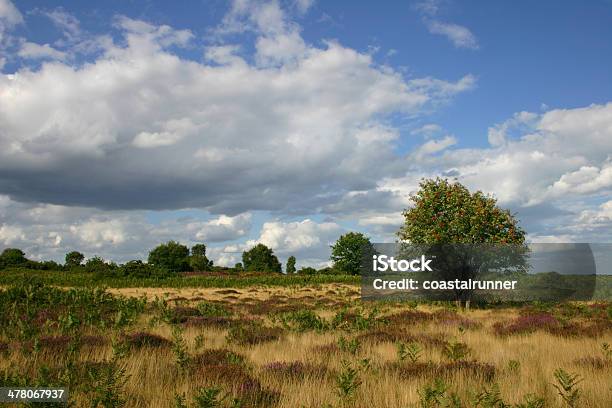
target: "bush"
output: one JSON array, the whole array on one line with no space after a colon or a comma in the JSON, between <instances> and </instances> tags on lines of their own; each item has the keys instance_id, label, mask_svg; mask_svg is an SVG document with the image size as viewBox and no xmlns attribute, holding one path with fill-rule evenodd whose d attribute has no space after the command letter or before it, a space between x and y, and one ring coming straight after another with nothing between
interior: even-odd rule
<instances>
[{"instance_id":1,"label":"bush","mask_svg":"<svg viewBox=\"0 0 612 408\"><path fill-rule=\"evenodd\" d=\"M309 267L302 267L298 272L298 274L305 275L313 275L317 274L317 270L315 268Z\"/></svg>"},{"instance_id":2,"label":"bush","mask_svg":"<svg viewBox=\"0 0 612 408\"><path fill-rule=\"evenodd\" d=\"M139 260L133 260L122 265L115 270L108 270L107 272L114 276L122 277L141 278L165 278L175 276L175 273L169 271L163 268L148 264L146 264Z\"/></svg>"}]
</instances>

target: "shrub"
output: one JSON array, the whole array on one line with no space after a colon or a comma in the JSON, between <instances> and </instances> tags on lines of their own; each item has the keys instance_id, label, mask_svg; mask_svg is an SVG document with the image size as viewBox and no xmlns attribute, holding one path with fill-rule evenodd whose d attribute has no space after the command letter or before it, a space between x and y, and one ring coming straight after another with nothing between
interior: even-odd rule
<instances>
[{"instance_id":1,"label":"shrub","mask_svg":"<svg viewBox=\"0 0 612 408\"><path fill-rule=\"evenodd\" d=\"M200 302L196 307L201 316L210 317L229 317L233 314L222 305L214 303L206 302Z\"/></svg>"},{"instance_id":2,"label":"shrub","mask_svg":"<svg viewBox=\"0 0 612 408\"><path fill-rule=\"evenodd\" d=\"M279 318L284 327L288 329L300 332L312 330L321 331L328 329L328 324L312 310L299 310L297 311L293 311L281 314Z\"/></svg>"},{"instance_id":3,"label":"shrub","mask_svg":"<svg viewBox=\"0 0 612 408\"><path fill-rule=\"evenodd\" d=\"M155 278L160 279L168 277L175 276L175 274L166 269L150 264L146 264L139 260L132 260L120 266L116 271L110 270L106 273L117 276L127 278Z\"/></svg>"}]
</instances>

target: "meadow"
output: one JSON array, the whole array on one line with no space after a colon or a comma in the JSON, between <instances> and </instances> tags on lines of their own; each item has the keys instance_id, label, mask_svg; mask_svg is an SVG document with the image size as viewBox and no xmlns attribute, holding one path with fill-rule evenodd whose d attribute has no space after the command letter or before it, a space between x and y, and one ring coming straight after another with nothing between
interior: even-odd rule
<instances>
[{"instance_id":1,"label":"meadow","mask_svg":"<svg viewBox=\"0 0 612 408\"><path fill-rule=\"evenodd\" d=\"M453 303L361 302L358 284L341 282L276 285L253 283L229 287L121 287L102 289L93 287L61 288L33 278L6 284L0 292L0 380L4 386L70 385L70 406L79 407L405 407L580 407L606 408L612 406L612 305L602 302L550 304L537 303L456 310Z\"/></svg>"}]
</instances>

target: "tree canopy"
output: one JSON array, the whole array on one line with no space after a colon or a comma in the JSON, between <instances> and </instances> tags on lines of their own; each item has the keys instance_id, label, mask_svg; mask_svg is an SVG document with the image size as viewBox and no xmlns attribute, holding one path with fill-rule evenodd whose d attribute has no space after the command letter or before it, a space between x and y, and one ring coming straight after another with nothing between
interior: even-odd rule
<instances>
[{"instance_id":1,"label":"tree canopy","mask_svg":"<svg viewBox=\"0 0 612 408\"><path fill-rule=\"evenodd\" d=\"M464 186L458 182L450 182L445 179L436 178L423 180L417 193L411 196L413 207L403 212L405 221L398 233L400 240L418 244L451 243L478 243L523 244L525 240L525 231L519 227L517 219L507 210L498 207L496 199L479 191L472 193Z\"/></svg>"},{"instance_id":2,"label":"tree canopy","mask_svg":"<svg viewBox=\"0 0 612 408\"><path fill-rule=\"evenodd\" d=\"M331 248L331 256L330 258L333 262L335 268L343 272L343 273L355 275L359 274L364 251L371 249L371 242L364 234L355 232L349 232L349 233L342 235Z\"/></svg>"},{"instance_id":3,"label":"tree canopy","mask_svg":"<svg viewBox=\"0 0 612 408\"><path fill-rule=\"evenodd\" d=\"M175 241L168 241L167 243L159 245L150 252L148 258L148 263L157 267L167 269L168 271L177 272L185 271L189 270L189 251L188 247Z\"/></svg>"},{"instance_id":4,"label":"tree canopy","mask_svg":"<svg viewBox=\"0 0 612 408\"><path fill-rule=\"evenodd\" d=\"M282 272L282 266L278 259L274 254L272 249L269 248L265 245L260 243L242 254L242 263L245 271L279 272Z\"/></svg>"},{"instance_id":5,"label":"tree canopy","mask_svg":"<svg viewBox=\"0 0 612 408\"><path fill-rule=\"evenodd\" d=\"M296 260L295 256L290 256L287 260L286 269L286 273L288 274L292 274L296 272Z\"/></svg>"},{"instance_id":6,"label":"tree canopy","mask_svg":"<svg viewBox=\"0 0 612 408\"><path fill-rule=\"evenodd\" d=\"M77 251L72 251L68 253L67 253L65 257L65 265L69 267L79 266L83 262L84 258L83 254Z\"/></svg>"}]
</instances>

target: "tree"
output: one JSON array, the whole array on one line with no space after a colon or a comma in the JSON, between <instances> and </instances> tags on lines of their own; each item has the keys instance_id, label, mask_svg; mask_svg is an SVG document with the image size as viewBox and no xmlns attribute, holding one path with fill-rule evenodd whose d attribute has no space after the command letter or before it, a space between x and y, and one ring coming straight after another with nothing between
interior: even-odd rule
<instances>
[{"instance_id":1,"label":"tree","mask_svg":"<svg viewBox=\"0 0 612 408\"><path fill-rule=\"evenodd\" d=\"M525 232L518 224L518 220L508 210L498 207L496 199L479 191L472 193L460 183L438 178L421 180L419 192L411 196L413 207L403 212L405 223L398 232L399 240L434 256L439 267L436 272L442 278L447 280L456 279L464 280L473 279L479 274L491 269L522 269L525 265L525 256L528 250L525 244ZM472 292L455 290L455 300L466 300L467 306Z\"/></svg>"},{"instance_id":2,"label":"tree","mask_svg":"<svg viewBox=\"0 0 612 408\"><path fill-rule=\"evenodd\" d=\"M15 266L19 266L24 264L28 261L25 256L25 254L22 250L15 248L5 248L0 256L0 268Z\"/></svg>"},{"instance_id":3,"label":"tree","mask_svg":"<svg viewBox=\"0 0 612 408\"><path fill-rule=\"evenodd\" d=\"M249 271L282 272L282 267L277 257L274 255L273 250L261 243L246 251L242 255L243 266L245 271Z\"/></svg>"},{"instance_id":4,"label":"tree","mask_svg":"<svg viewBox=\"0 0 612 408\"><path fill-rule=\"evenodd\" d=\"M168 241L167 243L159 245L150 252L148 258L148 263L159 268L163 268L169 271L176 272L186 271L190 269L189 262L189 251L188 247L177 242L173 241Z\"/></svg>"},{"instance_id":5,"label":"tree","mask_svg":"<svg viewBox=\"0 0 612 408\"><path fill-rule=\"evenodd\" d=\"M507 210L499 208L494 197L483 194L480 190L472 194L460 183L438 178L423 180L417 193L410 197L414 205L411 209L403 211L405 221L398 233L400 240L416 244L449 243L476 243L523 244L525 240L525 232L518 225L517 219Z\"/></svg>"},{"instance_id":6,"label":"tree","mask_svg":"<svg viewBox=\"0 0 612 408\"><path fill-rule=\"evenodd\" d=\"M365 251L371 250L372 245L369 239L364 234L355 232L349 232L349 233L342 235L331 248L332 249L330 258L333 262L335 268L346 274L357 275L360 273L361 262L362 262Z\"/></svg>"},{"instance_id":7,"label":"tree","mask_svg":"<svg viewBox=\"0 0 612 408\"><path fill-rule=\"evenodd\" d=\"M288 274L292 274L296 272L296 260L295 256L291 256L287 259L286 268L286 273Z\"/></svg>"},{"instance_id":8,"label":"tree","mask_svg":"<svg viewBox=\"0 0 612 408\"><path fill-rule=\"evenodd\" d=\"M77 251L72 251L68 253L67 253L65 257L65 264L67 267L71 267L80 266L84 259L84 255L81 253Z\"/></svg>"},{"instance_id":9,"label":"tree","mask_svg":"<svg viewBox=\"0 0 612 408\"><path fill-rule=\"evenodd\" d=\"M206 257L206 245L202 244L195 244L191 249L191 255L189 258L189 264L192 270L199 271L206 271L211 269L214 263Z\"/></svg>"}]
</instances>

